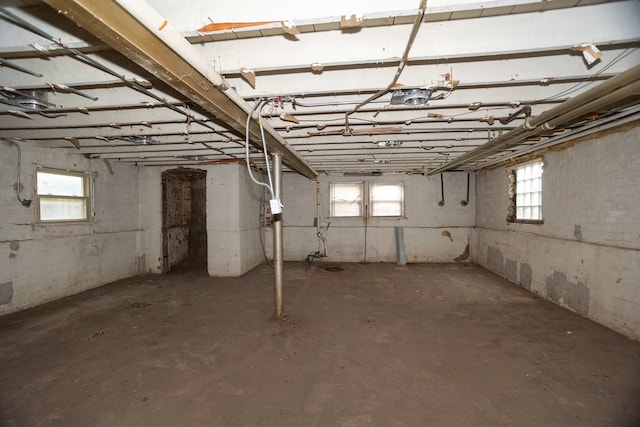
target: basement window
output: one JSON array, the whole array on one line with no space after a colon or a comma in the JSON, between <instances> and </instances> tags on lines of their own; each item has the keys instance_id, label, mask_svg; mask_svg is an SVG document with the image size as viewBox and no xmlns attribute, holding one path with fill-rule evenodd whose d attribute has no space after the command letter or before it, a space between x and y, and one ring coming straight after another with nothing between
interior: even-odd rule
<instances>
[{"instance_id":1,"label":"basement window","mask_svg":"<svg viewBox=\"0 0 640 427\"><path fill-rule=\"evenodd\" d=\"M371 183L370 186L369 197L371 213L371 217L403 217L404 213L404 186L401 184Z\"/></svg>"},{"instance_id":2,"label":"basement window","mask_svg":"<svg viewBox=\"0 0 640 427\"><path fill-rule=\"evenodd\" d=\"M330 185L331 201L330 213L332 217L358 217L362 215L362 200L363 186L361 182L356 183L333 183Z\"/></svg>"},{"instance_id":3,"label":"basement window","mask_svg":"<svg viewBox=\"0 0 640 427\"><path fill-rule=\"evenodd\" d=\"M541 159L536 161L521 165L509 171L509 194L511 202L507 219L510 222L516 222L540 224L543 223L542 212L542 185L543 163Z\"/></svg>"},{"instance_id":4,"label":"basement window","mask_svg":"<svg viewBox=\"0 0 640 427\"><path fill-rule=\"evenodd\" d=\"M90 173L61 171L48 169L36 169L36 199L37 217L39 222L74 222L89 221L91 217L91 177Z\"/></svg>"}]
</instances>

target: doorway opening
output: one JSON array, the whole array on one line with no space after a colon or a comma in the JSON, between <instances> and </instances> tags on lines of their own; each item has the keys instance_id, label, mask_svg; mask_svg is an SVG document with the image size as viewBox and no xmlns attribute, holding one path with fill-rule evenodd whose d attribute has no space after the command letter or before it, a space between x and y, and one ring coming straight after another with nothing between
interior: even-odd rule
<instances>
[{"instance_id":1,"label":"doorway opening","mask_svg":"<svg viewBox=\"0 0 640 427\"><path fill-rule=\"evenodd\" d=\"M206 193L206 170L180 168L166 171L162 173L163 224L162 228L163 236L163 252L162 273L167 273L174 267L181 264L188 264L192 266L207 266Z\"/></svg>"}]
</instances>

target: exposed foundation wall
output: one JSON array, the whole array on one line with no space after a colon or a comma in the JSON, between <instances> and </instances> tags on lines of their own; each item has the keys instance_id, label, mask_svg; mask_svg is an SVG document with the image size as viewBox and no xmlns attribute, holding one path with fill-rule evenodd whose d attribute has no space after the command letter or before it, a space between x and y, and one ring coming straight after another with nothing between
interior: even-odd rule
<instances>
[{"instance_id":1,"label":"exposed foundation wall","mask_svg":"<svg viewBox=\"0 0 640 427\"><path fill-rule=\"evenodd\" d=\"M265 260L260 246L259 233L259 216L261 188L250 182L246 169L241 165L226 165L198 166L198 169L206 171L206 188L197 191L206 191L206 216L207 261L208 271L211 276L240 276ZM171 168L145 167L140 170L140 201L141 225L143 229L142 244L146 260L146 271L153 273L162 273L162 172ZM198 229L201 233L205 224L200 224Z\"/></svg>"},{"instance_id":2,"label":"exposed foundation wall","mask_svg":"<svg viewBox=\"0 0 640 427\"><path fill-rule=\"evenodd\" d=\"M327 261L360 262L396 262L395 226L403 227L406 262L449 262L468 259L465 253L474 223L474 194L473 175L471 179L470 200L468 206L462 206L461 201L466 200L467 174L459 172L444 173L445 206L439 206L440 194L440 176L430 177L419 175L362 176L356 177L324 176L319 177L321 200L320 222L323 228L330 222L329 228L326 234L328 249ZM363 182L403 183L405 191L405 218L369 218L366 227L363 218L330 218L330 183L335 182ZM322 245L317 237L314 222L316 215L316 182L294 174L285 174L283 181L283 214L284 260L303 260L311 252L322 250ZM267 250L270 257L272 252L271 228L266 229Z\"/></svg>"},{"instance_id":3,"label":"exposed foundation wall","mask_svg":"<svg viewBox=\"0 0 640 427\"><path fill-rule=\"evenodd\" d=\"M477 223L476 234L472 239L472 257L475 262L544 297L635 339L640 339L640 202L640 127L630 131L609 135L599 140L583 141L564 151L546 153L544 158L543 193L543 225L507 224L506 219L508 201L507 192L507 176L503 168L489 171L477 178Z\"/></svg>"},{"instance_id":4,"label":"exposed foundation wall","mask_svg":"<svg viewBox=\"0 0 640 427\"><path fill-rule=\"evenodd\" d=\"M20 143L22 151L21 183L25 186L21 196L25 199L34 199L36 164L48 168L94 173L94 199L95 221L87 223L63 224L37 224L36 219L35 202L27 209L17 201L13 188L16 178L17 152L16 147L2 140L0 144L0 314L17 311L70 295L117 280L135 275L138 270L139 250L137 167L115 162L111 164L113 175L102 160L90 160L78 155L64 153L59 150L32 147L30 143Z\"/></svg>"},{"instance_id":5,"label":"exposed foundation wall","mask_svg":"<svg viewBox=\"0 0 640 427\"><path fill-rule=\"evenodd\" d=\"M142 233L140 240L142 251L140 264L144 266L143 271L144 272L161 274L163 265L163 233L162 235L163 217L162 172L171 168L157 167L141 167L139 173L139 197L138 201L139 209L139 222Z\"/></svg>"},{"instance_id":6,"label":"exposed foundation wall","mask_svg":"<svg viewBox=\"0 0 640 427\"><path fill-rule=\"evenodd\" d=\"M260 203L262 188L252 182L244 165L230 164L232 165L218 165L211 169L211 175L208 179L207 200L209 248L209 260L208 264L209 274L213 276L240 276L265 260L260 245L259 227Z\"/></svg>"}]
</instances>

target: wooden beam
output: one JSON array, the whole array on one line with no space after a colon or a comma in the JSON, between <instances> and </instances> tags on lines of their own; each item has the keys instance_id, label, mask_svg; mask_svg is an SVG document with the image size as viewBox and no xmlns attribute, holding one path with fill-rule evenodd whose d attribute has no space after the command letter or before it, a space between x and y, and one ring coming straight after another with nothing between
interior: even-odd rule
<instances>
[{"instance_id":1,"label":"wooden beam","mask_svg":"<svg viewBox=\"0 0 640 427\"><path fill-rule=\"evenodd\" d=\"M165 22L154 28L143 22L115 0L44 0L51 6L80 26L102 40L116 50L168 84L200 106L215 118L219 119L232 129L245 134L245 125L251 108L232 88L228 87L217 73L182 36ZM317 177L317 172L302 159L275 130L265 125L265 142L269 151L281 154L285 163L293 170L311 179ZM260 129L255 120L251 120L249 131L250 140L257 146L260 139ZM147 16L156 13L147 5L138 3L136 7L147 8ZM194 62L208 66L194 66ZM195 57L201 61L193 61Z\"/></svg>"}]
</instances>

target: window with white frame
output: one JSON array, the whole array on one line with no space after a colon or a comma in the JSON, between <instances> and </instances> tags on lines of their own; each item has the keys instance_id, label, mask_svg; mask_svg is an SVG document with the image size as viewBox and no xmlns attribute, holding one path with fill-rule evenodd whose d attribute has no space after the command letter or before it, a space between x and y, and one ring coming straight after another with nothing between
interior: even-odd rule
<instances>
[{"instance_id":1,"label":"window with white frame","mask_svg":"<svg viewBox=\"0 0 640 427\"><path fill-rule=\"evenodd\" d=\"M404 217L404 188L403 184L393 183L395 184L385 183L370 183L369 189L370 217Z\"/></svg>"},{"instance_id":2,"label":"window with white frame","mask_svg":"<svg viewBox=\"0 0 640 427\"><path fill-rule=\"evenodd\" d=\"M361 182L355 183L334 183L330 184L331 202L330 213L331 217L358 217L362 215L362 198L363 186Z\"/></svg>"},{"instance_id":3,"label":"window with white frame","mask_svg":"<svg viewBox=\"0 0 640 427\"><path fill-rule=\"evenodd\" d=\"M64 222L87 221L91 220L91 177L90 173L62 171L38 168L36 172L36 184L37 216L39 222Z\"/></svg>"},{"instance_id":4,"label":"window with white frame","mask_svg":"<svg viewBox=\"0 0 640 427\"><path fill-rule=\"evenodd\" d=\"M510 171L510 189L511 203L510 214L508 218L511 222L526 222L541 223L543 219L542 216L542 185L543 163L540 159L517 167Z\"/></svg>"}]
</instances>

